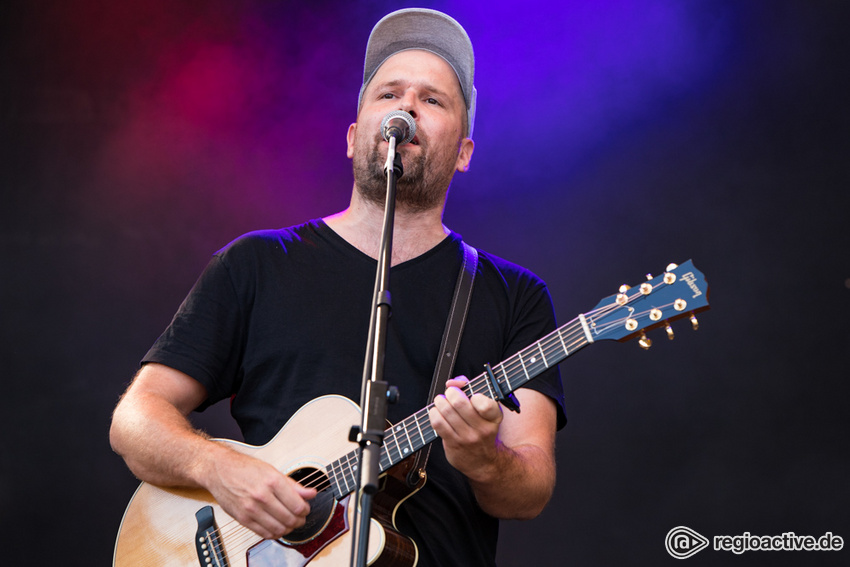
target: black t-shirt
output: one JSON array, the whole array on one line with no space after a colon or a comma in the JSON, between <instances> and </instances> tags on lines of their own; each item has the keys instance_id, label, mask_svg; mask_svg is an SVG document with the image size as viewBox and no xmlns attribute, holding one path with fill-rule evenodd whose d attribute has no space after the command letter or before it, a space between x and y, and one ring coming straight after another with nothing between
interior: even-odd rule
<instances>
[{"instance_id":1,"label":"black t-shirt","mask_svg":"<svg viewBox=\"0 0 850 567\"><path fill-rule=\"evenodd\" d=\"M249 444L260 445L269 441L301 406L318 396L334 393L359 401L375 277L376 261L355 249L320 220L285 229L253 232L239 238L215 254L168 327L142 361L161 363L190 375L204 385L209 396L202 408L224 399L231 399L231 411ZM387 339L384 379L401 390L399 402L388 407L388 420L398 422L428 405L428 392L463 254L460 236L454 233L423 255L393 267L390 274L392 312ZM453 375L479 376L486 361L494 365L556 328L550 297L544 283L531 272L482 251L466 324ZM444 565L493 565L499 523L480 509L465 478L447 463L439 440L432 445L426 485L399 508L395 521L403 533L417 541L421 567ZM556 367L526 385L551 397L558 407L558 428L565 423L562 385Z\"/></svg>"}]
</instances>

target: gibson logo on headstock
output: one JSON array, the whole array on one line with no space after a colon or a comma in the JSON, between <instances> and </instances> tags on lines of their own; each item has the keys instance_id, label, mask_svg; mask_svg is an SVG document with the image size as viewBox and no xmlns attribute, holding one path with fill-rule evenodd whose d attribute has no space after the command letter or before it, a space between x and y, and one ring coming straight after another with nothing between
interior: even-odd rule
<instances>
[{"instance_id":1,"label":"gibson logo on headstock","mask_svg":"<svg viewBox=\"0 0 850 567\"><path fill-rule=\"evenodd\" d=\"M682 275L680 279L684 280L694 293L692 299L702 295L702 291L698 287L695 282L696 278L692 272L687 273Z\"/></svg>"}]
</instances>

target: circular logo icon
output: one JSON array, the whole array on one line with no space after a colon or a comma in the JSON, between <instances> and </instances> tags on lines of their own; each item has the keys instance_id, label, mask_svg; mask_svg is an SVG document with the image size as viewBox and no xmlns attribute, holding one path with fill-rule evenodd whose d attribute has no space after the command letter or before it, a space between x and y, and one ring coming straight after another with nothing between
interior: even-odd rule
<instances>
[{"instance_id":1,"label":"circular logo icon","mask_svg":"<svg viewBox=\"0 0 850 567\"><path fill-rule=\"evenodd\" d=\"M684 526L679 526L670 530L667 535L665 541L665 546L669 554L676 559L687 559L708 546L709 540L700 534L689 528Z\"/></svg>"}]
</instances>

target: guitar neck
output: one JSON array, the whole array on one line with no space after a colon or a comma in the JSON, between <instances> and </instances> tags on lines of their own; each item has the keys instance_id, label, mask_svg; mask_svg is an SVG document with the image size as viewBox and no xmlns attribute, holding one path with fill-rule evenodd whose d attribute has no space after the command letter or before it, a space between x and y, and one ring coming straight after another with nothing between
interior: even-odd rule
<instances>
[{"instance_id":1,"label":"guitar neck","mask_svg":"<svg viewBox=\"0 0 850 567\"><path fill-rule=\"evenodd\" d=\"M512 392L559 363L593 341L591 333L584 315L579 316L502 362L492 367L493 375L504 395ZM429 405L386 430L380 458L380 472L384 472L438 438L431 425L428 413L433 404ZM353 450L330 464L328 469L332 487L338 499L355 490L357 485L358 450ZM485 395L492 399L500 399L486 372L469 381L464 391L468 398L477 393Z\"/></svg>"}]
</instances>

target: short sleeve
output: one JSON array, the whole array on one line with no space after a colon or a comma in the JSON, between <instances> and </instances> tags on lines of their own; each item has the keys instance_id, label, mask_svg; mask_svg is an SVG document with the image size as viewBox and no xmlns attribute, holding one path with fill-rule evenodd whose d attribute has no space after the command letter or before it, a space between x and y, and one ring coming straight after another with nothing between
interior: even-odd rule
<instances>
[{"instance_id":1,"label":"short sleeve","mask_svg":"<svg viewBox=\"0 0 850 567\"><path fill-rule=\"evenodd\" d=\"M142 363L154 362L160 363L185 373L201 383L207 391L208 397L201 409L229 396L237 389L239 361L242 355L244 329L242 308L228 270L220 254L216 254L211 260L179 308L169 325L142 359Z\"/></svg>"}]
</instances>

